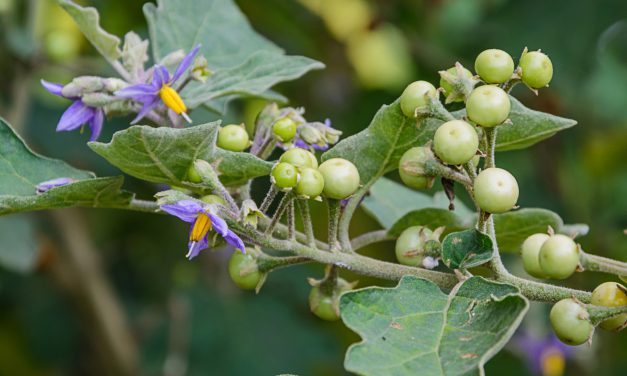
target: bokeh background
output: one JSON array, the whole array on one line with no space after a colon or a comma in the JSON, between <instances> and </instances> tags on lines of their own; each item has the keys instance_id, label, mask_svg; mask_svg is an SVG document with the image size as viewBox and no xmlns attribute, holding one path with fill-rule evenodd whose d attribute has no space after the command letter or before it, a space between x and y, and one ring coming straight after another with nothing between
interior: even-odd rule
<instances>
[{"instance_id":1,"label":"bokeh background","mask_svg":"<svg viewBox=\"0 0 627 376\"><path fill-rule=\"evenodd\" d=\"M143 375L272 375L286 373L305 375L343 375L342 361L347 346L359 338L340 324L320 321L308 311L306 277L321 277L321 266L300 266L273 272L259 295L234 288L226 272L227 252L206 252L191 263L184 258L187 228L174 218L108 210L67 209L54 212L28 213L0 219L0 375L124 375L130 368ZM276 88L296 106L306 106L308 120L329 119L348 136L364 128L381 105L395 100L407 83L419 79L439 82L437 72L459 62L471 69L476 55L485 48L502 48L517 58L524 47L544 50L553 60L555 75L550 87L536 96L521 86L512 92L529 107L578 120L579 125L525 150L499 154L499 163L514 173L521 188L521 207L544 207L558 212L567 223L589 223L591 231L580 240L585 250L627 261L627 97L627 3L623 0L421 0L236 0L255 28L292 54L305 55L326 63L327 68ZM41 77L63 83L80 74L112 74L61 9L48 0L0 0L0 111L36 151L103 175L120 174L86 147L87 135L76 132L56 134L54 128L66 103L46 93L37 82ZM535 303L520 332L537 339L537 346L516 340L487 364L488 375L624 375L627 371L627 335L597 332L592 345L568 350L539 343L550 334L547 322L548 306ZM104 29L121 36L131 28L146 37L147 31L141 8L143 0L91 0L80 2L100 9ZM251 100L232 103L225 120L250 124L264 102ZM564 282L570 286L589 289L612 276L585 273ZM353 226L354 235L379 228L375 221L359 211ZM154 186L128 177L126 187L146 199L156 191ZM369 247L365 253L383 259L393 260L393 242ZM114 131L127 127L128 118L107 122L101 140L108 141ZM517 274L525 274L514 256L505 260ZM359 277L360 285L389 283ZM323 236L326 225L323 214L316 230ZM544 355L541 369L531 358L539 353ZM263 182L254 193L263 196ZM216 116L208 113L197 116L210 119Z\"/></svg>"}]
</instances>

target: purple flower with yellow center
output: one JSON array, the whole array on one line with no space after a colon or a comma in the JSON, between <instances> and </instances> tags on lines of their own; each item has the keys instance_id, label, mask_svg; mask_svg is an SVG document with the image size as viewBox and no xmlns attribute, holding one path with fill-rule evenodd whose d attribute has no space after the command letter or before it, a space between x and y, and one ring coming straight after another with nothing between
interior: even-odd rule
<instances>
[{"instance_id":1,"label":"purple flower with yellow center","mask_svg":"<svg viewBox=\"0 0 627 376\"><path fill-rule=\"evenodd\" d=\"M181 115L190 124L191 120L187 114L187 108L178 92L172 87L188 69L199 51L201 45L198 45L186 55L179 65L171 77L165 66L159 65L154 65L151 84L138 84L129 86L116 92L115 95L122 98L129 99L142 103L143 106L131 124L135 124L150 112L162 103L168 108L178 115Z\"/></svg>"},{"instance_id":2,"label":"purple flower with yellow center","mask_svg":"<svg viewBox=\"0 0 627 376\"><path fill-rule=\"evenodd\" d=\"M67 185L73 183L75 180L71 178L63 177L59 178L57 178L42 182L38 184L37 183L36 189L38 194L40 194L46 192L51 189L54 188Z\"/></svg>"},{"instance_id":3,"label":"purple flower with yellow center","mask_svg":"<svg viewBox=\"0 0 627 376\"><path fill-rule=\"evenodd\" d=\"M572 356L572 349L558 340L556 336L552 334L542 337L538 337L528 333L521 333L514 338L513 345L516 349L527 361L528 366L534 374L544 376L563 376L565 372L567 359Z\"/></svg>"},{"instance_id":4,"label":"purple flower with yellow center","mask_svg":"<svg viewBox=\"0 0 627 376\"><path fill-rule=\"evenodd\" d=\"M90 126L91 132L90 141L95 141L99 136L101 132L104 119L104 112L102 108L92 107L83 103L80 97L67 97L62 94L63 85L48 82L41 79L41 84L51 93L74 101L66 110L61 117L57 126L56 131L71 131L77 129L86 124Z\"/></svg>"},{"instance_id":5,"label":"purple flower with yellow center","mask_svg":"<svg viewBox=\"0 0 627 376\"><path fill-rule=\"evenodd\" d=\"M227 243L244 253L245 253L245 247L243 241L232 231L228 227L227 223L220 217L212 213L212 207L193 200L181 200L173 204L162 205L161 210L191 224L188 246L189 250L186 257L190 260L198 255L200 251L208 248L208 234L212 229L226 240Z\"/></svg>"}]
</instances>

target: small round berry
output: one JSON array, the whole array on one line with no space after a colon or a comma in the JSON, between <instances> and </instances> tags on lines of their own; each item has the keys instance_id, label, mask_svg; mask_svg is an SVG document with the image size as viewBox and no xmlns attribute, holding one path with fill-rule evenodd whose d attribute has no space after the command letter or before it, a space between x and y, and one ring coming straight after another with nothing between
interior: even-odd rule
<instances>
[{"instance_id":1,"label":"small round berry","mask_svg":"<svg viewBox=\"0 0 627 376\"><path fill-rule=\"evenodd\" d=\"M283 153L280 158L280 162L285 162L297 167L303 167L318 168L318 163L316 157L310 152L304 149L295 147L288 150Z\"/></svg>"},{"instance_id":2,"label":"small round berry","mask_svg":"<svg viewBox=\"0 0 627 376\"><path fill-rule=\"evenodd\" d=\"M487 168L479 173L474 183L474 195L477 203L481 209L489 213L503 213L512 209L515 205L518 199L519 193L518 185L516 179L506 170L499 168Z\"/></svg>"},{"instance_id":3,"label":"small round berry","mask_svg":"<svg viewBox=\"0 0 627 376\"><path fill-rule=\"evenodd\" d=\"M510 79L514 70L514 62L511 56L505 51L498 49L488 49L480 53L475 60L475 70L480 77L487 83L494 84L504 83Z\"/></svg>"},{"instance_id":4,"label":"small round berry","mask_svg":"<svg viewBox=\"0 0 627 376\"><path fill-rule=\"evenodd\" d=\"M623 286L615 282L605 282L595 288L592 294L591 302L593 305L607 307L616 307L627 306L627 294L626 294ZM599 326L604 329L612 331L622 327L627 323L627 313L625 313L613 318L601 322Z\"/></svg>"},{"instance_id":5,"label":"small round berry","mask_svg":"<svg viewBox=\"0 0 627 376\"><path fill-rule=\"evenodd\" d=\"M454 87L448 81L441 77L440 82L440 87L444 90L443 93L446 98L454 91ZM473 76L472 72L465 68L462 68L463 76L465 78L472 78ZM456 77L458 76L458 71L456 67L450 67L446 72ZM463 101L463 97L458 97L453 102L459 102Z\"/></svg>"},{"instance_id":6,"label":"small round berry","mask_svg":"<svg viewBox=\"0 0 627 376\"><path fill-rule=\"evenodd\" d=\"M519 62L519 66L522 71L522 81L531 88L538 89L547 86L551 81L553 74L553 68L552 63L549 57L543 53L538 51L532 51L524 54Z\"/></svg>"},{"instance_id":7,"label":"small round berry","mask_svg":"<svg viewBox=\"0 0 627 376\"><path fill-rule=\"evenodd\" d=\"M426 243L430 240L436 240L431 230L423 226L413 226L404 230L398 238L395 245L395 251L396 257L399 263L405 265L417 267L422 267L425 256L425 249Z\"/></svg>"},{"instance_id":8,"label":"small round berry","mask_svg":"<svg viewBox=\"0 0 627 376\"><path fill-rule=\"evenodd\" d=\"M430 83L426 81L415 81L407 86L400 97L400 103L401 109L404 115L412 118L417 117L415 113L417 109L421 109L427 106L429 102L429 98L436 98L436 88Z\"/></svg>"},{"instance_id":9,"label":"small round berry","mask_svg":"<svg viewBox=\"0 0 627 376\"><path fill-rule=\"evenodd\" d=\"M333 199L344 199L350 196L359 188L360 182L359 172L353 163L345 159L339 158L332 158L322 163L318 170L322 174L324 181L324 189L323 191L326 196Z\"/></svg>"},{"instance_id":10,"label":"small round berry","mask_svg":"<svg viewBox=\"0 0 627 376\"><path fill-rule=\"evenodd\" d=\"M312 287L309 297L309 302L310 310L318 317L327 321L335 321L340 318L339 301L342 293L351 289L351 285L346 281L344 279L338 278L336 286L331 293L324 293L319 286Z\"/></svg>"},{"instance_id":11,"label":"small round berry","mask_svg":"<svg viewBox=\"0 0 627 376\"><path fill-rule=\"evenodd\" d=\"M538 233L530 236L524 241L521 247L521 255L525 271L530 275L537 278L546 278L546 274L542 270L539 263L539 254L541 247L545 241L549 239L549 235L542 233Z\"/></svg>"},{"instance_id":12,"label":"small round berry","mask_svg":"<svg viewBox=\"0 0 627 376\"><path fill-rule=\"evenodd\" d=\"M297 130L297 125L292 119L288 117L284 117L276 121L273 125L273 133L280 141L284 142L288 142L292 140L296 134Z\"/></svg>"},{"instance_id":13,"label":"small round berry","mask_svg":"<svg viewBox=\"0 0 627 376\"><path fill-rule=\"evenodd\" d=\"M218 137L217 142L218 147L227 150L236 152L240 152L244 150L248 147L250 143L248 134L243 126L239 125L231 124L232 125L227 125L219 129Z\"/></svg>"},{"instance_id":14,"label":"small round berry","mask_svg":"<svg viewBox=\"0 0 627 376\"><path fill-rule=\"evenodd\" d=\"M213 204L217 204L221 205L226 206L226 202L223 197L217 195L209 194L211 195L206 195L201 197L200 200L206 203Z\"/></svg>"},{"instance_id":15,"label":"small round berry","mask_svg":"<svg viewBox=\"0 0 627 376\"><path fill-rule=\"evenodd\" d=\"M318 197L323 191L325 184L323 176L317 169L305 167L300 169L300 180L296 186L295 190L298 196L302 197L313 198Z\"/></svg>"},{"instance_id":16,"label":"small round berry","mask_svg":"<svg viewBox=\"0 0 627 376\"><path fill-rule=\"evenodd\" d=\"M587 341L593 333L594 327L589 320L589 315L586 309L573 299L562 299L554 305L550 312L550 321L553 329L558 338L566 344L573 346L581 345Z\"/></svg>"},{"instance_id":17,"label":"small round berry","mask_svg":"<svg viewBox=\"0 0 627 376\"><path fill-rule=\"evenodd\" d=\"M399 162L399 175L404 184L409 187L415 189L428 189L432 187L436 177L423 174L424 168L424 163L428 160L433 158L433 155L431 151L428 147L414 147L409 149L404 153Z\"/></svg>"},{"instance_id":18,"label":"small round berry","mask_svg":"<svg viewBox=\"0 0 627 376\"><path fill-rule=\"evenodd\" d=\"M273 168L271 173L272 181L278 188L283 189L290 189L296 186L298 182L299 175L296 167L288 163L282 162L276 164Z\"/></svg>"},{"instance_id":19,"label":"small round berry","mask_svg":"<svg viewBox=\"0 0 627 376\"><path fill-rule=\"evenodd\" d=\"M202 182L202 179L196 168L192 165L188 168L187 175L187 181L198 184Z\"/></svg>"},{"instance_id":20,"label":"small round berry","mask_svg":"<svg viewBox=\"0 0 627 376\"><path fill-rule=\"evenodd\" d=\"M490 85L485 85L476 88L472 91L467 100L466 105L467 115L470 120L483 127L493 127L502 123L508 118L510 112L511 106L510 100L508 94L502 89L496 86Z\"/></svg>"},{"instance_id":21,"label":"small round berry","mask_svg":"<svg viewBox=\"0 0 627 376\"><path fill-rule=\"evenodd\" d=\"M457 165L466 163L475 156L479 143L478 135L474 127L464 121L458 120L452 120L441 125L435 132L433 143L434 152L444 163L452 165Z\"/></svg>"},{"instance_id":22,"label":"small round berry","mask_svg":"<svg viewBox=\"0 0 627 376\"><path fill-rule=\"evenodd\" d=\"M564 279L570 277L575 271L579 263L579 253L577 244L568 236L560 234L552 235L542 244L539 254L539 264L542 270L547 277L555 279Z\"/></svg>"},{"instance_id":23,"label":"small round berry","mask_svg":"<svg viewBox=\"0 0 627 376\"><path fill-rule=\"evenodd\" d=\"M244 254L236 250L231 256L228 263L228 271L231 278L237 286L243 289L251 290L255 289L261 279L262 275L257 266L257 262L250 252Z\"/></svg>"}]
</instances>

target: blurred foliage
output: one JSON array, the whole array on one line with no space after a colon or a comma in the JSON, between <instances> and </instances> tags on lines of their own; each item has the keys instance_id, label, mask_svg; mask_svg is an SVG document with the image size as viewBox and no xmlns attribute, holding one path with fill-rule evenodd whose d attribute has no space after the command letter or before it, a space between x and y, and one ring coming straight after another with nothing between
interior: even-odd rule
<instances>
[{"instance_id":1,"label":"blurred foliage","mask_svg":"<svg viewBox=\"0 0 627 376\"><path fill-rule=\"evenodd\" d=\"M453 66L456 60L471 68L477 53L486 48L502 48L516 57L525 46L545 51L552 59L556 73L552 85L537 97L520 86L514 92L527 107L579 120L579 125L527 150L501 153L498 161L517 177L521 190L520 206L545 207L558 213L568 223L589 223L591 232L580 240L585 250L627 261L627 240L623 232L627 225L627 114L627 3L623 0L576 1L450 0L299 0L237 0L257 30L291 54L300 54L324 62L328 68L275 88L297 106L306 106L310 118L329 119L348 136L364 128L381 105L393 102L407 82L420 78L438 83L437 71ZM85 210L87 225L106 272L126 312L141 353L142 374L224 374L235 375L291 373L313 375L344 375L342 364L345 348L357 338L340 324L323 322L308 313L306 277L323 275L320 267L306 266L273 272L259 296L236 289L227 278L225 253L207 252L193 264L184 259L187 229L175 219L137 213ZM65 103L45 93L37 81L44 76L53 81L66 82L77 74L111 74L63 11L48 0L0 0L0 115L11 121L37 152L66 160L76 167L95 171L102 176L118 172L87 148L85 133L54 133L55 126ZM68 295L50 281L47 265L56 261L40 248L36 274L30 276L0 269L0 375L98 374L97 363L92 363L91 332ZM581 347L567 363L567 375L622 375L627 366L624 354L627 336L598 332L592 348ZM146 25L141 8L144 0L86 0L80 2L98 7L104 28L119 37L132 28L146 37ZM46 212L15 219L16 223L27 219L36 230L14 248L29 247L45 237L58 241L59 227ZM524 358L505 350L487 365L487 374L528 374ZM263 103L254 101L232 103L226 121L250 123ZM526 329L546 333L547 306L538 304L526 320ZM589 290L609 277L598 273L574 276L567 284ZM375 221L359 211L352 227L354 235L379 228ZM129 178L125 187L147 199L158 187ZM387 260L394 260L392 242L371 246L363 252ZM107 140L127 123L119 119L106 124L102 139ZM512 270L522 273L516 256L507 259ZM265 181L254 185L257 198L264 194ZM321 205L313 208L315 218L327 218ZM327 226L321 219L315 231L323 237ZM380 282L361 278L360 285ZM14 217L5 217L0 224L4 226ZM216 116L207 112L207 121Z\"/></svg>"}]
</instances>

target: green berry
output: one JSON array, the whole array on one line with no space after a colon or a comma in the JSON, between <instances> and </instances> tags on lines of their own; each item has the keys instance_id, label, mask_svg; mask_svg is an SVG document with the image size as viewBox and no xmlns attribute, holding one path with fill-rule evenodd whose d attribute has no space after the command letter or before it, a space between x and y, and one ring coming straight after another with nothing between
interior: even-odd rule
<instances>
[{"instance_id":1,"label":"green berry","mask_svg":"<svg viewBox=\"0 0 627 376\"><path fill-rule=\"evenodd\" d=\"M220 148L227 150L236 152L240 152L246 149L250 145L249 137L244 127L240 125L231 124L220 128L218 135L217 144Z\"/></svg>"},{"instance_id":2,"label":"green berry","mask_svg":"<svg viewBox=\"0 0 627 376\"><path fill-rule=\"evenodd\" d=\"M347 160L340 158L332 158L322 163L318 169L322 175L324 180L324 194L329 198L342 200L349 197L359 188L360 182L360 178L359 173L354 164Z\"/></svg>"},{"instance_id":3,"label":"green berry","mask_svg":"<svg viewBox=\"0 0 627 376\"><path fill-rule=\"evenodd\" d=\"M400 97L400 104L403 114L408 117L412 118L416 117L416 110L425 108L428 105L430 98L435 98L437 94L436 89L432 84L426 81L415 81L407 86Z\"/></svg>"},{"instance_id":4,"label":"green berry","mask_svg":"<svg viewBox=\"0 0 627 376\"><path fill-rule=\"evenodd\" d=\"M452 120L441 125L435 132L433 143L434 152L444 163L452 165L457 165L466 163L475 156L479 143L478 135L474 127L464 121L458 120Z\"/></svg>"},{"instance_id":5,"label":"green berry","mask_svg":"<svg viewBox=\"0 0 627 376\"><path fill-rule=\"evenodd\" d=\"M281 162L276 164L272 170L271 175L271 179L274 185L281 189L290 189L294 187L298 184L298 179L299 175L296 167L288 163Z\"/></svg>"},{"instance_id":6,"label":"green berry","mask_svg":"<svg viewBox=\"0 0 627 376\"><path fill-rule=\"evenodd\" d=\"M337 321L340 317L339 300L342 293L351 289L350 283L338 277L337 284L331 293L324 293L319 286L314 286L311 290L309 297L309 303L310 309L315 315L324 320L329 321Z\"/></svg>"},{"instance_id":7,"label":"green berry","mask_svg":"<svg viewBox=\"0 0 627 376\"><path fill-rule=\"evenodd\" d=\"M545 274L542 270L539 263L539 254L541 247L546 240L549 239L549 235L542 233L530 235L524 242L521 247L521 255L525 271L530 275L537 278L546 278Z\"/></svg>"},{"instance_id":8,"label":"green berry","mask_svg":"<svg viewBox=\"0 0 627 376\"><path fill-rule=\"evenodd\" d=\"M425 250L428 242L433 240L438 241L439 234L435 235L431 230L423 226L413 226L404 230L398 238L395 245L395 251L396 257L399 263L405 265L417 267L422 267L425 256Z\"/></svg>"},{"instance_id":9,"label":"green berry","mask_svg":"<svg viewBox=\"0 0 627 376\"><path fill-rule=\"evenodd\" d=\"M404 153L399 162L399 175L404 184L409 187L415 189L428 189L432 187L435 179L435 176L429 176L424 174L425 162L433 158L433 154L428 147L414 147L409 149Z\"/></svg>"},{"instance_id":10,"label":"green berry","mask_svg":"<svg viewBox=\"0 0 627 376\"><path fill-rule=\"evenodd\" d=\"M510 112L511 106L510 100L508 94L502 89L496 86L490 85L485 85L476 88L472 91L467 100L466 105L467 115L470 120L483 127L493 127L502 123L508 118Z\"/></svg>"},{"instance_id":11,"label":"green berry","mask_svg":"<svg viewBox=\"0 0 627 376\"><path fill-rule=\"evenodd\" d=\"M292 140L296 134L297 130L297 125L292 119L288 117L284 117L276 121L273 125L273 133L280 141L284 142L288 142Z\"/></svg>"},{"instance_id":12,"label":"green berry","mask_svg":"<svg viewBox=\"0 0 627 376\"><path fill-rule=\"evenodd\" d=\"M201 197L200 200L207 203L212 204L217 204L221 205L226 206L226 201L221 197L217 195L209 194L211 195L206 195Z\"/></svg>"},{"instance_id":13,"label":"green berry","mask_svg":"<svg viewBox=\"0 0 627 376\"><path fill-rule=\"evenodd\" d=\"M280 158L280 162L285 162L297 167L303 167L318 168L318 163L316 157L310 152L304 149L295 147L288 150L282 154Z\"/></svg>"},{"instance_id":14,"label":"green berry","mask_svg":"<svg viewBox=\"0 0 627 376\"><path fill-rule=\"evenodd\" d=\"M190 166L187 172L187 181L198 184L202 182L202 179L198 172L196 168L192 165L193 166Z\"/></svg>"},{"instance_id":15,"label":"green berry","mask_svg":"<svg viewBox=\"0 0 627 376\"><path fill-rule=\"evenodd\" d=\"M474 182L474 194L476 202L481 209L489 213L503 213L512 209L515 205L518 199L519 193L518 185L516 179L506 170L499 168L487 168L479 173Z\"/></svg>"},{"instance_id":16,"label":"green berry","mask_svg":"<svg viewBox=\"0 0 627 376\"><path fill-rule=\"evenodd\" d=\"M547 277L555 279L565 279L572 275L576 270L579 263L579 252L577 244L567 235L557 234L552 236L542 244L539 254L539 263L542 270Z\"/></svg>"},{"instance_id":17,"label":"green berry","mask_svg":"<svg viewBox=\"0 0 627 376\"><path fill-rule=\"evenodd\" d=\"M444 90L443 93L446 98L456 89L446 79L442 78L440 80L440 87ZM458 71L456 67L450 67L446 72L458 78ZM472 78L473 76L472 72L465 68L462 68L463 76L465 78ZM453 101L455 102L459 102L463 101L463 97L459 97Z\"/></svg>"},{"instance_id":18,"label":"green berry","mask_svg":"<svg viewBox=\"0 0 627 376\"><path fill-rule=\"evenodd\" d=\"M589 315L586 309L573 299L564 299L556 303L552 308L550 312L550 321L553 329L558 338L566 344L573 346L580 345L586 342L592 335L594 327L589 320Z\"/></svg>"},{"instance_id":19,"label":"green berry","mask_svg":"<svg viewBox=\"0 0 627 376\"><path fill-rule=\"evenodd\" d=\"M553 74L553 68L552 63L549 57L543 53L538 51L532 51L524 54L519 62L519 66L522 71L522 81L531 88L538 89L547 86L551 81Z\"/></svg>"},{"instance_id":20,"label":"green berry","mask_svg":"<svg viewBox=\"0 0 627 376\"><path fill-rule=\"evenodd\" d=\"M297 185L295 191L299 197L314 198L319 196L323 191L325 184L323 176L317 169L305 167L300 169L300 179Z\"/></svg>"},{"instance_id":21,"label":"green berry","mask_svg":"<svg viewBox=\"0 0 627 376\"><path fill-rule=\"evenodd\" d=\"M256 288L262 277L261 273L258 269L256 259L252 256L250 252L244 254L240 252L234 252L231 256L228 263L228 271L231 278L237 286L243 289L251 290Z\"/></svg>"},{"instance_id":22,"label":"green berry","mask_svg":"<svg viewBox=\"0 0 627 376\"><path fill-rule=\"evenodd\" d=\"M593 305L607 307L616 307L627 306L627 295L623 286L615 282L605 282L595 288L592 294L591 302ZM601 322L599 326L604 329L612 331L623 327L627 322L627 313L625 313L613 318Z\"/></svg>"},{"instance_id":23,"label":"green berry","mask_svg":"<svg viewBox=\"0 0 627 376\"><path fill-rule=\"evenodd\" d=\"M488 49L480 53L475 60L475 70L480 77L487 83L492 84L499 84L508 81L512 76L514 69L514 63L512 57L507 52L497 49Z\"/></svg>"}]
</instances>

